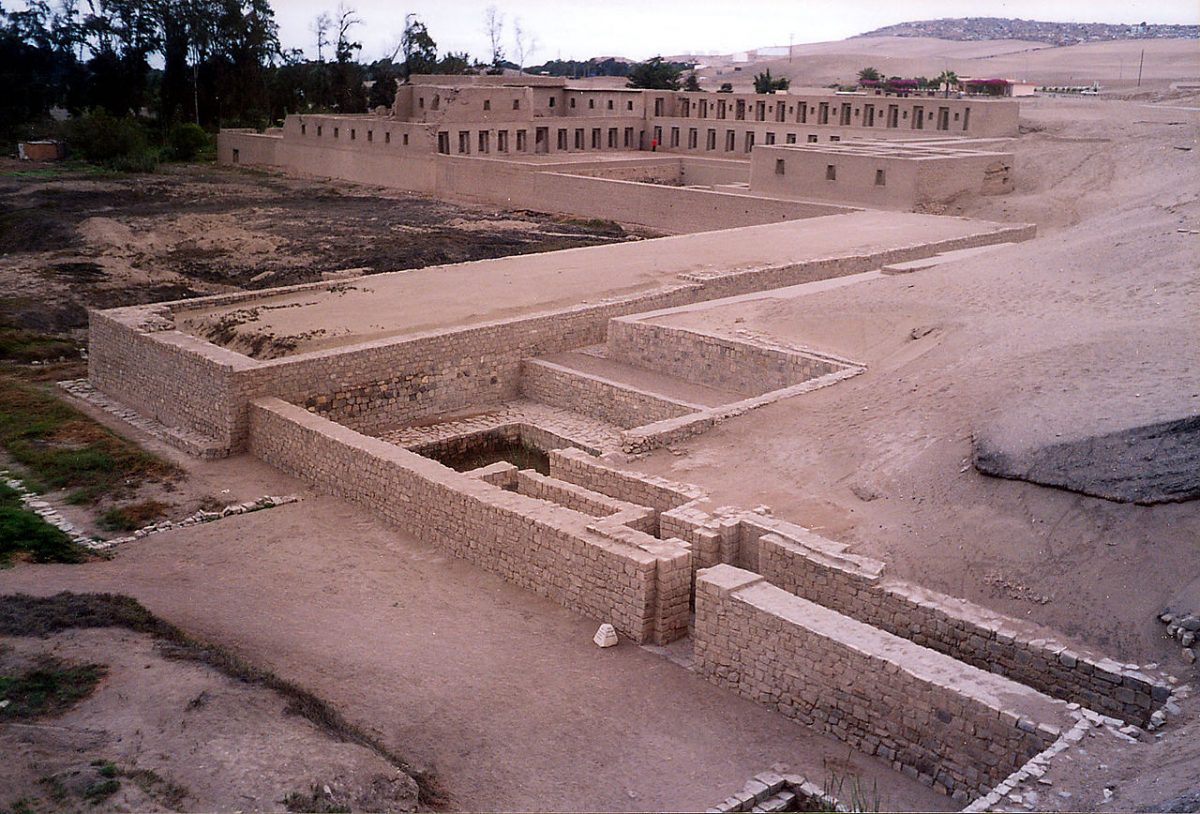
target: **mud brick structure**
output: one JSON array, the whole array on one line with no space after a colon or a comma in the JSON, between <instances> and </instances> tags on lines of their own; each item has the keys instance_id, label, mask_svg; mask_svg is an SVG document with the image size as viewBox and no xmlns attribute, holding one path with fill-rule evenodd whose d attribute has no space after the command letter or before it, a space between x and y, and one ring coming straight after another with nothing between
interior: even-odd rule
<instances>
[{"instance_id":1,"label":"mud brick structure","mask_svg":"<svg viewBox=\"0 0 1200 814\"><path fill-rule=\"evenodd\" d=\"M281 127L263 132L222 130L217 151L222 164L278 167L289 172L337 178L516 207L543 209L641 224L674 232L697 228L725 228L844 211L846 204L908 209L970 191L1007 192L1007 172L991 168L1012 158L971 148L972 140L1016 137L1018 108L1016 101L919 97L855 97L803 94L720 94L572 87L565 78L418 76L398 88L395 104L384 116L290 115ZM837 150L849 138L862 142L836 153L842 176L835 186L808 183L803 166L824 160L802 150ZM749 167L753 163L784 161L794 169L786 182ZM880 170L893 177L884 190L876 190Z\"/></svg>"}]
</instances>

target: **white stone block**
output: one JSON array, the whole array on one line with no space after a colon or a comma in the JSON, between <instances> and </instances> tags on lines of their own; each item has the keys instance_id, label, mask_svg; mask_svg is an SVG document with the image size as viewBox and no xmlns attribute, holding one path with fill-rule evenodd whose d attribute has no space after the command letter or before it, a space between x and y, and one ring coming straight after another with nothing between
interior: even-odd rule
<instances>
[{"instance_id":1,"label":"white stone block","mask_svg":"<svg viewBox=\"0 0 1200 814\"><path fill-rule=\"evenodd\" d=\"M593 639L596 645L602 648L612 647L618 645L618 637L614 627L610 623L605 623L600 625Z\"/></svg>"}]
</instances>

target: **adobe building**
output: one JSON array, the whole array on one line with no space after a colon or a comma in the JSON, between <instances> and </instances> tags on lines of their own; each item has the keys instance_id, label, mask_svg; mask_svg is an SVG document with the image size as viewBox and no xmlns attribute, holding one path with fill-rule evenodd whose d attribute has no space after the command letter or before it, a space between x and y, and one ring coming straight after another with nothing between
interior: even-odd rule
<instances>
[{"instance_id":1,"label":"adobe building","mask_svg":"<svg viewBox=\"0 0 1200 814\"><path fill-rule=\"evenodd\" d=\"M657 205L712 213L712 229L738 225L745 201L728 201L728 196L752 196L910 209L967 192L1003 191L1004 184L980 183L969 152L972 141L1005 139L1017 136L1018 105L1012 100L693 92L575 88L559 77L420 76L400 87L389 115L290 115L281 127L261 133L243 130L221 132L217 152L222 163L280 168L288 172L344 179L467 200L651 225L628 210ZM838 151L843 177L835 189L819 184L811 193L775 178L751 184L750 164L757 147L835 145L847 140L894 143L892 149ZM692 190L706 190L718 196L677 195L678 200L630 204L632 192L579 178L650 182ZM893 163L910 151L920 159L921 184L895 183L884 195L874 188L881 155ZM931 148L941 141L954 141L957 152L943 154L941 167L970 166L971 182L963 187L951 183L935 184ZM787 153L800 162L810 153Z\"/></svg>"}]
</instances>

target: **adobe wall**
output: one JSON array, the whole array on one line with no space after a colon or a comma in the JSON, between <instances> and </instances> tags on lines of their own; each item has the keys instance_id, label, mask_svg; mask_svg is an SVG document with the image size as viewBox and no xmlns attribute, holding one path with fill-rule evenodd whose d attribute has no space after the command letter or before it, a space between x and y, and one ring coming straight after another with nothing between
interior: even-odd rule
<instances>
[{"instance_id":1,"label":"adobe wall","mask_svg":"<svg viewBox=\"0 0 1200 814\"><path fill-rule=\"evenodd\" d=\"M1166 702L1171 687L1114 661L1076 649L1055 640L1053 633L955 598L883 576L883 563L844 553L838 545L803 530L772 534L772 523L761 519L743 519L740 562L779 588L982 669L998 672L1050 695L1129 722L1146 725L1153 711Z\"/></svg>"},{"instance_id":2,"label":"adobe wall","mask_svg":"<svg viewBox=\"0 0 1200 814\"><path fill-rule=\"evenodd\" d=\"M751 163L751 188L755 193L851 203L875 208L909 210L919 205L950 200L964 194L997 194L1011 190L1012 154L959 152L943 157L893 155L764 147L756 151ZM828 178L832 166L835 178Z\"/></svg>"},{"instance_id":3,"label":"adobe wall","mask_svg":"<svg viewBox=\"0 0 1200 814\"><path fill-rule=\"evenodd\" d=\"M886 137L890 134L932 136L1012 137L1018 134L1019 103L1012 100L965 99L922 96L899 97L887 96L846 97L812 94L767 94L743 93L723 94L649 91L645 93L647 117L651 126L672 127L748 127L773 128L782 131L786 128L846 128L862 136ZM939 128L939 111L943 107L948 113L944 128ZM921 109L921 119L917 120L916 109ZM738 103L744 111L739 118Z\"/></svg>"},{"instance_id":4,"label":"adobe wall","mask_svg":"<svg viewBox=\"0 0 1200 814\"><path fill-rule=\"evenodd\" d=\"M221 129L217 136L217 160L219 164L234 166L269 167L280 166L283 162L279 155L279 148L283 143L283 138L278 135L265 135L249 129Z\"/></svg>"},{"instance_id":5,"label":"adobe wall","mask_svg":"<svg viewBox=\"0 0 1200 814\"><path fill-rule=\"evenodd\" d=\"M990 789L1052 743L1069 721L1065 704L1005 678L978 670L822 607L767 583L762 577L724 564L700 572L697 578L693 637L696 669L709 680L771 708L796 721L828 733L963 802Z\"/></svg>"},{"instance_id":6,"label":"adobe wall","mask_svg":"<svg viewBox=\"0 0 1200 814\"><path fill-rule=\"evenodd\" d=\"M715 335L646 322L636 317L614 319L609 325L606 343L609 358L656 371L690 382L712 386L749 396L780 389L835 372L844 367L795 349L786 349L761 340L736 341Z\"/></svg>"},{"instance_id":7,"label":"adobe wall","mask_svg":"<svg viewBox=\"0 0 1200 814\"><path fill-rule=\"evenodd\" d=\"M415 535L512 582L592 619L611 622L621 633L639 642L665 643L687 632L691 554L680 541L660 541L627 527L610 534L597 527L595 519L563 507L503 489L386 442L365 436L275 398L259 399L251 407L250 451L271 465L359 505Z\"/></svg>"},{"instance_id":8,"label":"adobe wall","mask_svg":"<svg viewBox=\"0 0 1200 814\"><path fill-rule=\"evenodd\" d=\"M806 218L852 211L849 207L732 194L710 190L658 185L566 173L536 171L525 165L441 156L437 164L436 193L456 199L612 220L672 233L702 232Z\"/></svg>"}]
</instances>

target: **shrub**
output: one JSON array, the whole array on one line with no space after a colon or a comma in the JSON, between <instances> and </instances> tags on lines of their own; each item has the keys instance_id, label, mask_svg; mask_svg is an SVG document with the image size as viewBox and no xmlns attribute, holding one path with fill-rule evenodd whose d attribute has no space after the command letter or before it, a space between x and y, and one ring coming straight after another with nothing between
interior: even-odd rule
<instances>
[{"instance_id":1,"label":"shrub","mask_svg":"<svg viewBox=\"0 0 1200 814\"><path fill-rule=\"evenodd\" d=\"M120 171L152 171L158 159L157 151L150 147L144 129L140 123L131 117L114 117L100 108L71 121L68 130L69 145L88 162L104 165Z\"/></svg>"},{"instance_id":2,"label":"shrub","mask_svg":"<svg viewBox=\"0 0 1200 814\"><path fill-rule=\"evenodd\" d=\"M172 158L178 161L192 161L208 146L209 140L207 133L198 125L194 123L183 123L173 127L169 133L168 140Z\"/></svg>"}]
</instances>

